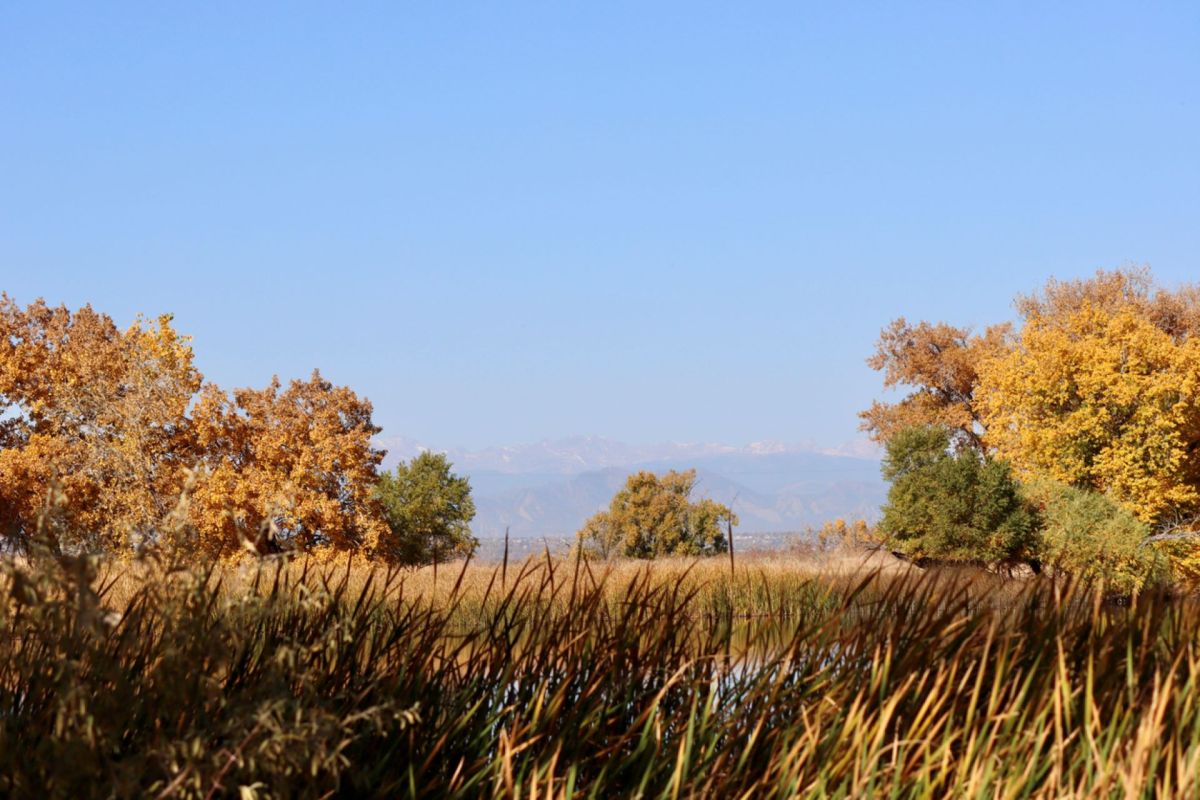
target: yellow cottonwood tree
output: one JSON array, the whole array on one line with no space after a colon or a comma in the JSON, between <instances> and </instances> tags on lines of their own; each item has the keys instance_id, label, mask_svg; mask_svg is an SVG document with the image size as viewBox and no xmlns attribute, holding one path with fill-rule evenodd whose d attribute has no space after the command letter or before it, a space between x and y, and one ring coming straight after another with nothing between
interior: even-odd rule
<instances>
[{"instance_id":1,"label":"yellow cottonwood tree","mask_svg":"<svg viewBox=\"0 0 1200 800\"><path fill-rule=\"evenodd\" d=\"M899 320L883 331L871 366L884 372L884 386L911 386L914 391L894 405L877 403L862 415L865 429L883 443L906 426L941 425L955 431L960 441L977 446L982 453L1008 460L1024 480L1051 480L1105 494L1143 521L1159 527L1200 519L1200 288L1191 285L1170 291L1156 286L1147 269L1120 269L1075 281L1049 281L1041 292L1016 298L1020 321L1016 328L990 327L983 337L973 338L960 328ZM1179 573L1200 578L1200 540L1191 538L1164 543Z\"/></svg>"},{"instance_id":2,"label":"yellow cottonwood tree","mask_svg":"<svg viewBox=\"0 0 1200 800\"><path fill-rule=\"evenodd\" d=\"M231 397L213 385L204 388L192 416L195 441L202 472L190 506L202 549L214 555L234 555L265 526L274 525L299 548L372 552L388 529L373 493L383 452L373 449L370 438L380 430L371 420L371 404L346 387L335 387L315 371L308 381L293 381L284 389L277 378L263 390L240 389Z\"/></svg>"},{"instance_id":3,"label":"yellow cottonwood tree","mask_svg":"<svg viewBox=\"0 0 1200 800\"><path fill-rule=\"evenodd\" d=\"M371 421L371 405L345 387L335 387L317 374L283 388L277 380L261 391L240 390L231 397L213 385L203 386L188 339L175 331L168 315L151 322L140 319L124 331L89 305L75 311L38 301L24 308L0 293L0 535L9 546L26 547L47 518L54 524L50 546L129 553L130 546L159 536L169 515L174 520L186 513L203 548L214 555L238 553L247 537L257 537L264 524L279 529L301 548L372 549L388 527L372 494L382 453L373 449L369 439L379 430ZM186 505L177 503L186 486L193 490Z\"/></svg>"},{"instance_id":4,"label":"yellow cottonwood tree","mask_svg":"<svg viewBox=\"0 0 1200 800\"><path fill-rule=\"evenodd\" d=\"M1177 339L1154 324L1135 304L1107 305L1085 301L1065 313L1046 316L1040 309L1028 316L1012 349L981 362L978 406L990 447L1026 477L1041 476L1108 494L1147 522L1158 522L1170 515L1200 511L1200 339L1189 336Z\"/></svg>"},{"instance_id":5,"label":"yellow cottonwood tree","mask_svg":"<svg viewBox=\"0 0 1200 800\"><path fill-rule=\"evenodd\" d=\"M75 312L38 301L23 309L5 295L0 295L0 450L0 524L8 534L26 540L51 499L52 487L61 499L58 509L69 517L75 545L120 548L141 534L146 534L173 503L183 483L183 469L189 459L187 407L200 384L188 339L175 332L167 315L150 324L140 319L123 332L110 319L87 306Z\"/></svg>"}]
</instances>

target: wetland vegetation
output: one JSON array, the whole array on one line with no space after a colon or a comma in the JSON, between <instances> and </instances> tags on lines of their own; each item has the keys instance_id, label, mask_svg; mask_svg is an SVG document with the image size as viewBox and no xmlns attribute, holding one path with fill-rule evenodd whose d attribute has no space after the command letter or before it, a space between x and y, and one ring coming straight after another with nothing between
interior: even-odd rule
<instances>
[{"instance_id":1,"label":"wetland vegetation","mask_svg":"<svg viewBox=\"0 0 1200 800\"><path fill-rule=\"evenodd\" d=\"M1192 602L1155 593L1118 607L1085 588L1040 579L998 583L994 576L838 559L744 560L732 574L727 562L675 560L606 566L575 559L417 571L271 558L235 567L185 565L163 554L128 564L46 556L7 565L0 657L0 788L6 796L484 796L935 797L1192 796L1200 790L1200 609Z\"/></svg>"}]
</instances>

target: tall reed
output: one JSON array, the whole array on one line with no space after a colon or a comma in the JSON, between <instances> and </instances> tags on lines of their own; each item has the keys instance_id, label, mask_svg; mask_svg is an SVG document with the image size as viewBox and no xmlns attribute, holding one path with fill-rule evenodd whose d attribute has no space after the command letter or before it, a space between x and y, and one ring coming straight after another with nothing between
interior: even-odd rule
<instances>
[{"instance_id":1,"label":"tall reed","mask_svg":"<svg viewBox=\"0 0 1200 800\"><path fill-rule=\"evenodd\" d=\"M1200 797L1200 612L1192 602L1144 596L1121 608L1083 589L1034 582L1000 592L958 575L891 574L792 576L750 566L733 576L706 563L687 571L668 566L604 571L573 561L441 572L436 592L421 574L265 561L242 573L211 565L163 565L107 576L89 559L38 559L5 567L6 600L0 624L0 793L14 797L480 797Z\"/></svg>"}]
</instances>

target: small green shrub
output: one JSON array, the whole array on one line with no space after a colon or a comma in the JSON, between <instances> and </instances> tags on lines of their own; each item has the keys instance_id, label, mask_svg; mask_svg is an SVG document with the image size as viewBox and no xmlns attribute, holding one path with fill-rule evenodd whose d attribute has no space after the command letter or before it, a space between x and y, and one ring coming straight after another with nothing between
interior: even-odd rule
<instances>
[{"instance_id":1,"label":"small green shrub","mask_svg":"<svg viewBox=\"0 0 1200 800\"><path fill-rule=\"evenodd\" d=\"M1023 486L1022 493L1038 511L1041 561L1057 571L1087 580L1101 580L1119 592L1138 591L1150 581L1165 577L1168 568L1164 558L1156 549L1143 545L1151 531L1148 525L1107 496L1049 480L1036 480Z\"/></svg>"}]
</instances>

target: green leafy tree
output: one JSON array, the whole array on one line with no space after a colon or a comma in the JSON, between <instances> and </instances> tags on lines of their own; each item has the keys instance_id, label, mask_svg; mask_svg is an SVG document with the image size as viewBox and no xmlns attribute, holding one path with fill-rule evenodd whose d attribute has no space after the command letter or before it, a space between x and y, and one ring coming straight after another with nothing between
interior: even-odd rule
<instances>
[{"instance_id":1,"label":"green leafy tree","mask_svg":"<svg viewBox=\"0 0 1200 800\"><path fill-rule=\"evenodd\" d=\"M1123 592L1136 591L1149 582L1164 576L1170 568L1163 554L1146 543L1151 534L1150 526L1109 496L1046 479L1040 479L1022 487L1023 494L1037 510L1040 522L1040 554L1044 563L1059 572L1089 580L1102 579L1115 590Z\"/></svg>"},{"instance_id":2,"label":"green leafy tree","mask_svg":"<svg viewBox=\"0 0 1200 800\"><path fill-rule=\"evenodd\" d=\"M468 479L452 473L450 464L444 454L423 452L407 463L400 463L393 472L384 472L377 485L376 492L390 531L380 540L379 555L392 562L407 564L421 564L441 561L472 554L479 543L468 527L476 512Z\"/></svg>"},{"instance_id":3,"label":"green leafy tree","mask_svg":"<svg viewBox=\"0 0 1200 800\"><path fill-rule=\"evenodd\" d=\"M894 548L914 560L924 559L975 562L1024 561L1037 558L1036 516L1021 495L1007 463L991 460L966 447L951 452L952 431L943 426L920 426L902 430L889 439L882 469L884 477L892 483L880 526Z\"/></svg>"},{"instance_id":4,"label":"green leafy tree","mask_svg":"<svg viewBox=\"0 0 1200 800\"><path fill-rule=\"evenodd\" d=\"M729 546L724 532L727 526L737 524L737 519L729 507L706 498L694 501L689 499L697 481L695 469L682 472L671 471L660 477L653 472L641 471L628 477L624 487L614 496L607 511L600 512L587 521L576 537L585 554L605 558L617 556L648 558L666 555L708 555L726 552Z\"/></svg>"}]
</instances>

